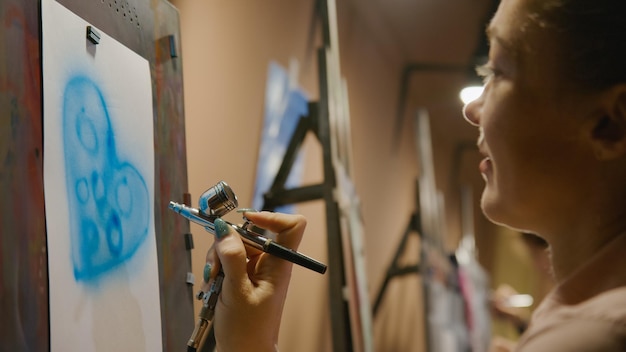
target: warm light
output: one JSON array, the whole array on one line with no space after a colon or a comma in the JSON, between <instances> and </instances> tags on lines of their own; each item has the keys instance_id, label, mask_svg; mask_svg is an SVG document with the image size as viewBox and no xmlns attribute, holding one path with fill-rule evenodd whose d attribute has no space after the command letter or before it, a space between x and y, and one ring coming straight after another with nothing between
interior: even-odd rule
<instances>
[{"instance_id":1,"label":"warm light","mask_svg":"<svg viewBox=\"0 0 626 352\"><path fill-rule=\"evenodd\" d=\"M476 99L482 94L483 90L483 86L470 86L462 89L460 93L460 98L464 104L467 104Z\"/></svg>"},{"instance_id":2,"label":"warm light","mask_svg":"<svg viewBox=\"0 0 626 352\"><path fill-rule=\"evenodd\" d=\"M507 298L506 303L507 306L512 307L529 307L533 304L533 300L534 301L532 296L527 294L517 294L511 296Z\"/></svg>"}]
</instances>

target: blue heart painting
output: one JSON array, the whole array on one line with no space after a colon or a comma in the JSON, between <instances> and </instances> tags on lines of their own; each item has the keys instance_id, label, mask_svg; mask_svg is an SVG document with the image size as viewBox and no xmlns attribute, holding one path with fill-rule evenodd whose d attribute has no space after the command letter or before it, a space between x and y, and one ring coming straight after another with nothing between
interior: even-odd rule
<instances>
[{"instance_id":1,"label":"blue heart painting","mask_svg":"<svg viewBox=\"0 0 626 352\"><path fill-rule=\"evenodd\" d=\"M94 281L121 265L131 258L147 237L150 218L149 193L143 176L133 164L124 160L123 150L118 150L114 126L112 124L107 102L97 84L86 76L76 76L67 82L63 95L63 135L65 166L70 220L70 236L72 260L75 279L79 281ZM110 104L114 106L114 100Z\"/></svg>"}]
</instances>

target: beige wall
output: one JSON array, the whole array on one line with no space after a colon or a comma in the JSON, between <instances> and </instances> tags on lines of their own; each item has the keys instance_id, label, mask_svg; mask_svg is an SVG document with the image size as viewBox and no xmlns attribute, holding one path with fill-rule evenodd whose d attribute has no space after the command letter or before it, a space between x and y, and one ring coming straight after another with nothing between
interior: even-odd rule
<instances>
[{"instance_id":1,"label":"beige wall","mask_svg":"<svg viewBox=\"0 0 626 352\"><path fill-rule=\"evenodd\" d=\"M286 66L295 58L300 64L300 84L314 101L318 96L315 50L319 44L319 24L315 27L316 39L310 40L313 1L274 0L258 1L218 1L179 0L171 2L180 10L181 19L188 167L190 191L194 203L202 192L220 180L228 182L238 195L242 208L251 204L262 121L267 67L271 60ZM389 50L387 43L372 39L376 36L366 18L353 1L339 1L338 10L342 74L347 80L350 102L351 125L356 189L361 199L365 230L365 249L370 301L374 300L415 205L415 181L419 173L411 120L407 119L403 127L399 147L392 150L394 121L399 90L399 78L405 60L397 51ZM279 344L282 351L314 352L330 350L330 324L327 303L327 277L296 267L285 309ZM424 351L423 312L420 279L416 274L394 280L388 289L380 312L374 322L375 351ZM473 171L460 173L461 180L447 176L454 167L454 149L461 140L452 136L444 124L434 124L433 133L438 187L446 192L447 227L450 233L445 242L453 249L460 234L458 184L467 183L477 188L481 187L474 160L463 157L463 165ZM309 226L300 251L326 262L326 250L324 208L322 201L300 204L297 210L309 218ZM308 138L304 146L306 157L305 183L316 183L321 181L321 154L315 138ZM434 118L460 119L460 103L432 102L411 98L408 111L426 105ZM205 251L213 241L199 226L191 225L196 247L193 253L193 271L200 282ZM476 227L483 237L491 230L477 210ZM481 262L491 263L489 241L479 236L476 240L486 248ZM404 262L415 264L418 260L417 245L412 243ZM468 126L463 138L475 140L476 132ZM468 15L478 16L480 9L476 9ZM226 217L239 223L233 213Z\"/></svg>"}]
</instances>

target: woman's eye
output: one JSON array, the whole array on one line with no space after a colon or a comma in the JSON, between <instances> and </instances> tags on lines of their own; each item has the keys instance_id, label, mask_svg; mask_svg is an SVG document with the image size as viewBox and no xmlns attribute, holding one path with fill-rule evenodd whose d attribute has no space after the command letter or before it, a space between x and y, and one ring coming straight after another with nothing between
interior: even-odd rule
<instances>
[{"instance_id":1,"label":"woman's eye","mask_svg":"<svg viewBox=\"0 0 626 352\"><path fill-rule=\"evenodd\" d=\"M500 72L492 67L488 64L484 64L486 65L481 65L476 67L476 72L478 76L482 78L484 84L486 85L492 78L500 76Z\"/></svg>"}]
</instances>

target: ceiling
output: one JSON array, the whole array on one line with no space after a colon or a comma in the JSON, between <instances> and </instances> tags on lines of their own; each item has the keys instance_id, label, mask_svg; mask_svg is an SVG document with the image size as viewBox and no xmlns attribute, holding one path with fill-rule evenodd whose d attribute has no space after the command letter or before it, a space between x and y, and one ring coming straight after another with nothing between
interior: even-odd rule
<instances>
[{"instance_id":1,"label":"ceiling","mask_svg":"<svg viewBox=\"0 0 626 352\"><path fill-rule=\"evenodd\" d=\"M467 84L469 79L474 78L474 66L485 58L488 50L484 32L485 26L497 7L498 0L349 0L344 2L367 23L370 38L376 42L387 62L392 66L404 67L403 77L398 77L398 83L401 87L399 94L395 119L397 137L406 125L407 113L421 107L426 107L433 118L432 129L445 129L449 138L457 140L476 140L476 131L460 118L461 103L458 97L459 90Z\"/></svg>"},{"instance_id":2,"label":"ceiling","mask_svg":"<svg viewBox=\"0 0 626 352\"><path fill-rule=\"evenodd\" d=\"M483 29L495 8L498 0L356 0L352 0L353 4L364 13L381 38L386 40L388 48L404 60L410 62L451 63L464 63L474 52L483 36Z\"/></svg>"}]
</instances>

